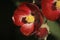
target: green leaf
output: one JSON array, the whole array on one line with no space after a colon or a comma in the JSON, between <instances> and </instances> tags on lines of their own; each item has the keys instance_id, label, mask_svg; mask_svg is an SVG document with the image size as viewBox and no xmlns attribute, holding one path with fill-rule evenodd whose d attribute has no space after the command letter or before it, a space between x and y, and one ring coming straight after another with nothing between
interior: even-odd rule
<instances>
[{"instance_id":1,"label":"green leaf","mask_svg":"<svg viewBox=\"0 0 60 40\"><path fill-rule=\"evenodd\" d=\"M60 39L60 27L58 23L56 22L48 21L49 29L50 27L50 32L58 38Z\"/></svg>"}]
</instances>

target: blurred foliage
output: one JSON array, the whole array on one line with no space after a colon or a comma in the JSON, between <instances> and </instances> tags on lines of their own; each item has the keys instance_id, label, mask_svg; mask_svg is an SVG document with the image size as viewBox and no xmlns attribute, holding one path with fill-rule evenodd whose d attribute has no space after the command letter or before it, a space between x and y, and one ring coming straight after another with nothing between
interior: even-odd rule
<instances>
[{"instance_id":1,"label":"blurred foliage","mask_svg":"<svg viewBox=\"0 0 60 40\"><path fill-rule=\"evenodd\" d=\"M50 30L51 34L55 35L59 40L60 40L60 27L58 23L56 22L48 21L48 23Z\"/></svg>"}]
</instances>

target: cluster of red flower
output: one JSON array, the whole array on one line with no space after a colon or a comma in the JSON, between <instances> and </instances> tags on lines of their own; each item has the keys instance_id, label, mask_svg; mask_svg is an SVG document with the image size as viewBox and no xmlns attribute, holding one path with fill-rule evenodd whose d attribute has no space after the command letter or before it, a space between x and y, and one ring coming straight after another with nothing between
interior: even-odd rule
<instances>
[{"instance_id":1,"label":"cluster of red flower","mask_svg":"<svg viewBox=\"0 0 60 40\"><path fill-rule=\"evenodd\" d=\"M39 8L36 4L32 3L21 3L17 8L15 11L13 16L12 17L14 24L17 24L15 25L20 26L20 30L23 35L28 36L35 32L36 35L42 38L46 36L47 34L48 36L48 32L49 30L45 27L40 26L44 23L43 22L45 16L46 18L47 19L51 21L55 21L58 20L59 16L60 18L60 8L59 10L60 6L59 4L60 2L59 0L55 1L56 0L42 0L41 3L42 10L41 8L42 12L42 15L43 13L44 17L41 15L40 9Z\"/></svg>"}]
</instances>

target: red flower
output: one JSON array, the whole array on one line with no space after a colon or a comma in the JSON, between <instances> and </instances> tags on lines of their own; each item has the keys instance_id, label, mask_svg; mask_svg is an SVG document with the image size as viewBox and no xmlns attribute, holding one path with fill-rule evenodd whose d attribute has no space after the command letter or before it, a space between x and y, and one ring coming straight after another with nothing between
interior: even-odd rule
<instances>
[{"instance_id":1,"label":"red flower","mask_svg":"<svg viewBox=\"0 0 60 40\"><path fill-rule=\"evenodd\" d=\"M43 14L48 20L55 21L58 19L60 14L56 6L57 5L53 3L57 2L53 0L42 0L41 4L42 8L42 12Z\"/></svg>"},{"instance_id":2,"label":"red flower","mask_svg":"<svg viewBox=\"0 0 60 40\"><path fill-rule=\"evenodd\" d=\"M22 33L23 34L26 36L29 36L34 30L35 28L37 31L38 27L41 27L39 26L43 23L43 19L40 13L39 9L35 4L29 3L21 3L23 4L19 5L17 9L16 9L12 18L14 23L18 26L21 26L20 30Z\"/></svg>"},{"instance_id":3,"label":"red flower","mask_svg":"<svg viewBox=\"0 0 60 40\"><path fill-rule=\"evenodd\" d=\"M48 30L45 28L40 28L38 32L37 31L37 36L41 38L45 38L48 34Z\"/></svg>"},{"instance_id":4,"label":"red flower","mask_svg":"<svg viewBox=\"0 0 60 40\"><path fill-rule=\"evenodd\" d=\"M40 30L37 30L36 34L39 38L43 39L48 36L49 32L50 34L49 25L48 27L47 23L43 24L42 24L40 28L38 29Z\"/></svg>"}]
</instances>

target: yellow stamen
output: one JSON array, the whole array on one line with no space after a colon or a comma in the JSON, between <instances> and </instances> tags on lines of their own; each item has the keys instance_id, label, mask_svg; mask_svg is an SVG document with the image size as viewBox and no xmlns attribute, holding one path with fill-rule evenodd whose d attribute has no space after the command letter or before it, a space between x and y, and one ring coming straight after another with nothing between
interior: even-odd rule
<instances>
[{"instance_id":1,"label":"yellow stamen","mask_svg":"<svg viewBox=\"0 0 60 40\"><path fill-rule=\"evenodd\" d=\"M34 16L30 15L26 17L26 21L29 23L34 22L35 19Z\"/></svg>"},{"instance_id":2,"label":"yellow stamen","mask_svg":"<svg viewBox=\"0 0 60 40\"><path fill-rule=\"evenodd\" d=\"M56 6L59 10L60 8L60 0L57 0Z\"/></svg>"}]
</instances>

